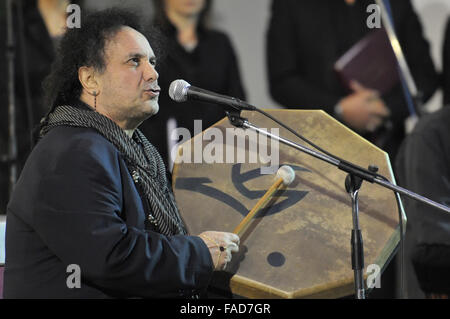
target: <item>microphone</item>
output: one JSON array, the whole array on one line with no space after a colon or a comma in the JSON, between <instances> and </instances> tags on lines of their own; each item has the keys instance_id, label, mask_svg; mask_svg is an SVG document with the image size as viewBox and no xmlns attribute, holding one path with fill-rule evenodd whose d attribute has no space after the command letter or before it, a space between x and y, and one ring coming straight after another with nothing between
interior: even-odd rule
<instances>
[{"instance_id":1,"label":"microphone","mask_svg":"<svg viewBox=\"0 0 450 319\"><path fill-rule=\"evenodd\" d=\"M219 94L206 90L192 86L188 82L179 79L172 82L169 88L169 95L171 99L177 102L184 102L188 100L196 100L218 104L232 107L240 111L245 110L256 110L256 107L249 104L236 98L223 95Z\"/></svg>"}]
</instances>

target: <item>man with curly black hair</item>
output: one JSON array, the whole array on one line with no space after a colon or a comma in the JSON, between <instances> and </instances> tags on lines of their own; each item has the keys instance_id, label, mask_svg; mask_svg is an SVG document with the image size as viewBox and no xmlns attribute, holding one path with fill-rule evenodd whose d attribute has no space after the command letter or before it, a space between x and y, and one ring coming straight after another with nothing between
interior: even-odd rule
<instances>
[{"instance_id":1,"label":"man with curly black hair","mask_svg":"<svg viewBox=\"0 0 450 319\"><path fill-rule=\"evenodd\" d=\"M45 83L47 104L52 108L41 123L38 142L28 159L13 193L7 212L6 255L4 294L5 298L47 298L178 297L197 295L206 288L213 271L223 269L238 249L239 237L231 233L207 231L197 236L190 236L178 211L164 165L157 151L137 128L144 120L158 112L158 74L155 69L156 57L135 16L127 11L111 9L83 18L81 28L69 30L62 40L55 64Z\"/></svg>"}]
</instances>

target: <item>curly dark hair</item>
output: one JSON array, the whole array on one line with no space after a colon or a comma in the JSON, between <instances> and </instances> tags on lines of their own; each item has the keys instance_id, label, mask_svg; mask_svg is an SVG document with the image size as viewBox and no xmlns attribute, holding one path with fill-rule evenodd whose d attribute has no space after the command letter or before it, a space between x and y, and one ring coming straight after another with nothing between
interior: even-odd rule
<instances>
[{"instance_id":1,"label":"curly dark hair","mask_svg":"<svg viewBox=\"0 0 450 319\"><path fill-rule=\"evenodd\" d=\"M56 60L53 62L51 72L46 78L43 83L44 93L44 103L50 107L49 113L51 113L55 106L69 103L80 97L82 87L78 77L78 71L80 67L85 66L92 67L97 71L101 73L105 70L105 47L108 41L114 37L122 26L128 26L148 36L148 30L145 30L140 23L140 17L132 11L116 8L112 8L106 10L95 12L85 17L81 17L81 28L73 28L68 30L63 37L57 50Z\"/></svg>"},{"instance_id":2,"label":"curly dark hair","mask_svg":"<svg viewBox=\"0 0 450 319\"><path fill-rule=\"evenodd\" d=\"M33 139L35 143L40 139L39 133L43 127L47 124L49 115L59 105L70 104L81 97L82 87L78 77L78 69L83 66L92 67L101 74L106 69L105 54L105 47L110 39L114 37L124 25L132 28L143 34L149 41L156 56L159 57L163 56L164 42L164 37L158 29L150 25L142 26L140 15L128 9L116 8L111 8L105 10L92 13L86 16L81 16L81 28L76 28L68 29L61 40L56 52L56 58L52 65L50 74L43 80L44 102L49 108L47 114L37 127L33 129Z\"/></svg>"}]
</instances>

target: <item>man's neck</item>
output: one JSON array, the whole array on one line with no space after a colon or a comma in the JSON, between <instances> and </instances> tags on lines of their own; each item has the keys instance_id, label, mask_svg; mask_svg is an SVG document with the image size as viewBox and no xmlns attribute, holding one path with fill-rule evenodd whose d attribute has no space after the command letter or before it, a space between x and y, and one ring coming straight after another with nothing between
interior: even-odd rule
<instances>
[{"instance_id":1,"label":"man's neck","mask_svg":"<svg viewBox=\"0 0 450 319\"><path fill-rule=\"evenodd\" d=\"M136 128L130 129L126 129L123 127L127 127L127 123L119 122L115 120L104 111L103 109L99 104L96 109L92 106L93 102L89 99L93 99L91 97L83 93L80 97L80 101L81 101L93 110L106 117L107 117L114 122L115 122L131 139L134 133L135 129Z\"/></svg>"},{"instance_id":2,"label":"man's neck","mask_svg":"<svg viewBox=\"0 0 450 319\"><path fill-rule=\"evenodd\" d=\"M124 130L124 131L128 137L132 138L132 137L134 133L135 129L131 129L127 130Z\"/></svg>"},{"instance_id":3,"label":"man's neck","mask_svg":"<svg viewBox=\"0 0 450 319\"><path fill-rule=\"evenodd\" d=\"M95 110L94 106L90 104L94 104L93 101L90 100L88 96L82 93L80 97L79 96L79 100L85 104L86 105L93 110Z\"/></svg>"}]
</instances>

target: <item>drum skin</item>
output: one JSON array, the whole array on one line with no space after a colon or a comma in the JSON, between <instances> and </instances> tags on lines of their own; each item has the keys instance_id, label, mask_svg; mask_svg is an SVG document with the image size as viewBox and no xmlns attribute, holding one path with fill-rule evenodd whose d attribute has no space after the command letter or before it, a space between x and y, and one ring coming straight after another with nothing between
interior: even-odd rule
<instances>
[{"instance_id":1,"label":"drum skin","mask_svg":"<svg viewBox=\"0 0 450 319\"><path fill-rule=\"evenodd\" d=\"M280 143L277 147L274 143L272 150L279 153L278 164L291 166L296 174L294 182L275 196L255 217L241 238L240 252L235 255L225 271L215 274L212 284L218 289L248 298L337 298L354 294L354 276L351 263L351 248L352 210L351 199L344 186L346 174L332 165ZM173 172L173 188L181 214L191 234L195 235L207 230L232 231L242 220L275 181L276 166L271 175L261 171L269 157L263 152L266 145L271 146L271 142L261 136L252 136L248 130L236 129L225 118L180 146ZM324 149L339 157L363 167L373 164L379 168L379 173L387 177L391 182L395 182L387 153L378 148L322 111L312 110L285 110L277 109L266 111ZM399 216L397 203L393 192L375 184L363 182L359 195L359 219L364 243L365 277L371 279L376 271L384 269L399 241ZM242 116L254 125L276 133L277 124L255 112L243 112ZM279 135L302 145L309 146L285 129L279 129ZM242 137L248 135L245 145L237 143L238 137L227 139L227 131ZM226 159L226 153L234 150L234 160ZM238 159L237 152L246 153L245 160ZM208 154L217 155L216 162L211 163ZM198 152L200 148L204 151L202 161ZM249 146L254 142L258 144L257 150ZM404 224L406 219L400 202Z\"/></svg>"}]
</instances>

